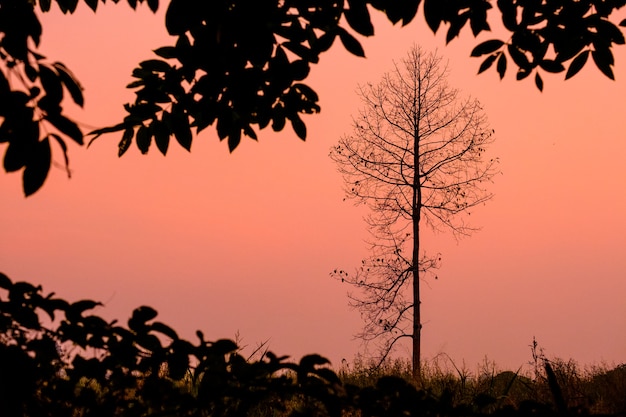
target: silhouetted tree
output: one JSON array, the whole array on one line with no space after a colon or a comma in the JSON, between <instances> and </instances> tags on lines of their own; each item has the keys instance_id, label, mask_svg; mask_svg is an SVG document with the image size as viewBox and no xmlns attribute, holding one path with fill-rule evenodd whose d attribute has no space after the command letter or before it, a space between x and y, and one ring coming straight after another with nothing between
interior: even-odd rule
<instances>
[{"instance_id":1,"label":"silhouetted tree","mask_svg":"<svg viewBox=\"0 0 626 417\"><path fill-rule=\"evenodd\" d=\"M403 60L377 84L369 84L359 89L363 108L354 120L352 133L341 138L330 154L344 179L346 196L359 204L366 204L372 213L366 218L371 237L371 255L354 274L336 270L333 275L357 288L359 294L351 294L351 304L361 312L365 325L360 337L365 341L381 341L380 362L384 360L398 341L404 338L412 338L414 377L420 381L420 349L422 322L420 314L420 278L438 266L439 256L427 256L421 247L420 234L422 224L434 229L451 230L455 236L469 235L474 229L465 222L461 214L492 197L483 187L497 172L497 160L485 158L485 150L494 138L480 103L474 99L461 97L460 91L447 85L447 69L441 57L414 46Z\"/></svg>"},{"instance_id":2,"label":"silhouetted tree","mask_svg":"<svg viewBox=\"0 0 626 417\"><path fill-rule=\"evenodd\" d=\"M120 156L135 142L142 153L146 153L153 141L162 154L167 153L171 136L188 151L191 146L193 134L215 124L220 140L226 139L231 151L237 147L243 134L256 140L256 130L271 126L274 131L282 131L288 120L298 137L306 139L306 126L299 115L319 112L318 97L314 90L304 83L312 64L338 39L349 52L360 57L365 54L359 42L341 23L345 21L354 32L367 37L375 34L369 11L380 10L392 22L406 24L413 20L422 1L346 0L262 0L254 1L226 0L172 0L168 3L165 24L169 34L176 38L174 44L155 49L155 58L140 63L133 73L135 80L127 86L136 90L136 102L124 106L128 114L121 123L92 132L95 137L104 133L123 132L119 147ZM0 143L8 143L4 156L5 172L23 171L24 193L29 196L43 185L50 167L52 142L57 143L68 166L66 138L83 145L83 132L65 114L61 106L65 89L77 105L83 105L82 87L69 69L60 63L51 62L37 52L43 30L35 11L47 12L55 4L64 13L73 13L80 0L0 0L0 119ZM624 44L624 35L612 20L626 4L625 0L576 0L550 1L498 0L497 4L504 28L511 33L504 41L494 39L483 42L472 51L471 56L486 56L478 72L486 71L494 62L501 77L506 73L508 55L517 69L517 80L535 74L536 87L543 88L540 72L566 72L567 79L583 68L590 54L597 66L608 77L613 78L613 44ZM493 7L489 0L423 0L423 12L428 26L435 32L447 24L447 42L453 40L468 23L474 36L490 29L486 12ZM160 0L127 0L132 9L145 2L153 12L159 8ZM103 0L83 0L95 12ZM626 27L626 19L618 24Z\"/></svg>"}]
</instances>

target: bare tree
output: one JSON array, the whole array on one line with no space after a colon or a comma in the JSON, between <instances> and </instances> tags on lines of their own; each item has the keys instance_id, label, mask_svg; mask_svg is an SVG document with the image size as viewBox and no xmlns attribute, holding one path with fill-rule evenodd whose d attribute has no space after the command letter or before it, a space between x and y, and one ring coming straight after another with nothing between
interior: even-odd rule
<instances>
[{"instance_id":1,"label":"bare tree","mask_svg":"<svg viewBox=\"0 0 626 417\"><path fill-rule=\"evenodd\" d=\"M363 330L358 336L367 343L374 341L378 342L380 364L385 360L400 339L412 338L413 371L416 381L421 381L420 352L422 323L420 313L420 280L437 268L440 260L439 255L429 256L421 249L420 226L425 225L434 230L449 230L458 238L471 234L475 229L464 221L469 209L489 200L492 196L484 187L497 172L497 159L485 158L486 147L493 142L494 136L480 103L475 99L461 97L459 90L449 87L447 80L448 68L436 53L427 53L415 45L403 60L377 84L367 84L358 90L364 106L354 120L352 133L341 138L330 154L344 180L346 196L357 204L366 204L371 210L366 220L371 236L371 254L353 274L337 269L332 275L356 287L359 294L349 293L351 305L359 310L365 322Z\"/></svg>"}]
</instances>

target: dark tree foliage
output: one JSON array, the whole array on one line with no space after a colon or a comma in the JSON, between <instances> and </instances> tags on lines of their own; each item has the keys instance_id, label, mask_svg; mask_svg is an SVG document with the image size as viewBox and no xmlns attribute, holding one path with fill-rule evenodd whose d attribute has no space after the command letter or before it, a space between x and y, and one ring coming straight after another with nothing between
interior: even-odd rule
<instances>
[{"instance_id":1,"label":"dark tree foliage","mask_svg":"<svg viewBox=\"0 0 626 417\"><path fill-rule=\"evenodd\" d=\"M318 96L312 88L304 83L311 65L319 61L321 53L329 49L337 38L351 54L365 56L364 50L353 33L371 37L374 33L370 11L382 11L392 23L409 24L417 13L421 0L390 1L378 0L301 0L213 1L171 0L167 6L165 26L175 40L172 44L155 49L155 58L140 63L132 74L135 80L127 86L136 90L136 101L125 105L128 114L121 123L91 132L93 139L104 133L122 132L118 155L124 155L134 140L142 153L147 153L153 141L161 153L166 154L172 137L185 149L190 150L193 134L215 124L220 140L227 140L230 151L237 147L243 135L257 139L257 130L270 126L276 131L282 130L288 122L298 137L304 140L308 134L301 115L319 112ZM66 92L77 105L83 105L82 88L70 70L60 63L48 60L36 51L42 35L42 27L35 11L47 12L55 4L65 13L74 13L79 0L0 0L0 143L7 143L3 165L6 172L23 171L24 193L29 196L42 186L50 168L53 142L60 147L69 176L67 139L82 145L85 134L63 113L62 102ZM484 58L478 72L483 72L495 63L497 71L502 78L510 64L515 65L517 80L534 74L536 86L543 90L541 72L564 73L566 79L577 74L591 56L597 67L609 78L614 79L612 47L624 43L624 36L614 20L618 10L626 6L626 0L497 0L496 4L504 26L512 35L505 41L492 39L476 45L470 55ZM491 29L486 12L494 6L490 0L423 0L423 12L428 26L435 32L447 25L446 41L452 41L468 24L474 36ZM127 0L132 9L145 2L153 12L160 8L159 0ZM83 0L95 12L103 0ZM626 27L626 19L618 24Z\"/></svg>"},{"instance_id":2,"label":"dark tree foliage","mask_svg":"<svg viewBox=\"0 0 626 417\"><path fill-rule=\"evenodd\" d=\"M181 338L173 328L157 320L157 311L147 306L136 308L125 325L98 317L93 310L101 304L90 300L70 302L51 294L44 295L41 287L25 282L14 282L0 272L0 415L9 417L158 417L246 417L273 416L296 417L338 417L351 416L374 417L485 417L489 416L528 417L588 416L588 410L568 405L549 362L544 362L554 400L546 403L527 400L514 407L487 393L477 393L474 397L456 399L453 391L445 390L440 396L421 389L399 377L383 376L373 386L358 386L344 382L327 365L329 361L318 355L307 355L296 363L268 352L255 362L244 358L235 342L226 339L209 342L199 330L195 343Z\"/></svg>"}]
</instances>

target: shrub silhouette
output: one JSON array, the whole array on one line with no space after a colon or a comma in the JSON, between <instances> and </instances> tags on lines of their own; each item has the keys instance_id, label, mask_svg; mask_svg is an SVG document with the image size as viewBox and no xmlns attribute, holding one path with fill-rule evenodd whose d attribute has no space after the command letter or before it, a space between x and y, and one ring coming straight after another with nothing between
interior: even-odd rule
<instances>
[{"instance_id":1,"label":"shrub silhouette","mask_svg":"<svg viewBox=\"0 0 626 417\"><path fill-rule=\"evenodd\" d=\"M13 283L6 275L0 273L0 288L6 291L6 299L0 296L0 416L85 416L210 415L214 416L245 415L260 407L270 405L273 410L284 408L295 397L299 398L298 404L304 404L306 413L339 416L342 408L341 384L335 373L323 366L329 362L317 354L306 356L297 364L268 353L258 362L248 362L238 353L238 346L232 340L205 341L202 333L197 331L198 341L194 343L180 338L172 328L155 320L157 312L148 306L139 307L132 314L127 327L103 319L91 312L99 303L89 300L70 303L51 294L43 296L41 287L24 282Z\"/></svg>"},{"instance_id":2,"label":"shrub silhouette","mask_svg":"<svg viewBox=\"0 0 626 417\"><path fill-rule=\"evenodd\" d=\"M238 345L232 340L207 341L199 330L195 342L180 338L174 329L156 320L157 312L146 305L135 309L125 326L114 321L108 322L92 312L100 303L90 300L83 300L71 303L52 294L44 295L41 287L25 282L14 282L0 272L0 416L15 417L167 416L336 417L408 417L503 416L507 417L581 415L591 414L587 409L556 407L549 402L525 401L493 407L480 406L477 396L469 400L460 400L450 388L436 395L429 389L418 390L411 382L399 376L377 376L372 383L355 385L343 382L328 365L328 360L318 355L304 356L297 364L267 351L259 360L251 361L240 355ZM620 383L623 369L619 368L598 377L615 387ZM556 394L553 403L560 403Z\"/></svg>"}]
</instances>

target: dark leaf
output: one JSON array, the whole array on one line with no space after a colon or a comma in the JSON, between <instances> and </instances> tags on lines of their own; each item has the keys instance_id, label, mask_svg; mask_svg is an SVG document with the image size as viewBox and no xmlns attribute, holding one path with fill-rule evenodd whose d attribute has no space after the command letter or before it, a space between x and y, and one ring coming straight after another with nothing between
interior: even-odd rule
<instances>
[{"instance_id":1,"label":"dark leaf","mask_svg":"<svg viewBox=\"0 0 626 417\"><path fill-rule=\"evenodd\" d=\"M564 71L564 66L559 62L552 60L542 60L539 64L542 69L548 72L553 73L558 73Z\"/></svg>"},{"instance_id":2,"label":"dark leaf","mask_svg":"<svg viewBox=\"0 0 626 417\"><path fill-rule=\"evenodd\" d=\"M25 21L19 22L19 23L28 27L28 33L33 42L35 46L39 46L42 32L42 27L40 22L37 16L34 12L34 7L30 7Z\"/></svg>"},{"instance_id":3,"label":"dark leaf","mask_svg":"<svg viewBox=\"0 0 626 417\"><path fill-rule=\"evenodd\" d=\"M49 135L54 138L57 142L61 148L63 153L66 170L69 179L70 177L71 179L71 172L69 168L69 160L67 152L67 146L65 142L59 135L52 133Z\"/></svg>"},{"instance_id":4,"label":"dark leaf","mask_svg":"<svg viewBox=\"0 0 626 417\"><path fill-rule=\"evenodd\" d=\"M531 66L530 62L526 54L515 46L511 44L507 48L509 54L517 66L521 68L530 70Z\"/></svg>"},{"instance_id":5,"label":"dark leaf","mask_svg":"<svg viewBox=\"0 0 626 417\"><path fill-rule=\"evenodd\" d=\"M50 10L51 4L51 0L40 0L39 3L40 8L42 12L47 12Z\"/></svg>"},{"instance_id":6,"label":"dark leaf","mask_svg":"<svg viewBox=\"0 0 626 417\"><path fill-rule=\"evenodd\" d=\"M543 81L539 73L536 73L535 78L535 83L537 87L540 91L543 91Z\"/></svg>"},{"instance_id":7,"label":"dark leaf","mask_svg":"<svg viewBox=\"0 0 626 417\"><path fill-rule=\"evenodd\" d=\"M312 370L316 366L330 364L329 360L317 354L307 355L303 357L300 361L300 366L306 370Z\"/></svg>"},{"instance_id":8,"label":"dark leaf","mask_svg":"<svg viewBox=\"0 0 626 417\"><path fill-rule=\"evenodd\" d=\"M584 51L575 58L571 62L567 71L565 79L568 79L572 77L580 71L586 63L589 55L589 50Z\"/></svg>"},{"instance_id":9,"label":"dark leaf","mask_svg":"<svg viewBox=\"0 0 626 417\"><path fill-rule=\"evenodd\" d=\"M92 11L96 12L99 0L85 0L85 2Z\"/></svg>"},{"instance_id":10,"label":"dark leaf","mask_svg":"<svg viewBox=\"0 0 626 417\"><path fill-rule=\"evenodd\" d=\"M82 108L84 104L83 89L78 81L67 67L63 64L59 62L55 62L53 66L57 71L61 81L68 91L74 102Z\"/></svg>"},{"instance_id":11,"label":"dark leaf","mask_svg":"<svg viewBox=\"0 0 626 417\"><path fill-rule=\"evenodd\" d=\"M144 121L149 119L153 119L158 112L162 110L161 107L154 103L140 103L132 106L126 105L125 107L129 114L125 119L128 123L133 124L138 124Z\"/></svg>"},{"instance_id":12,"label":"dark leaf","mask_svg":"<svg viewBox=\"0 0 626 417\"><path fill-rule=\"evenodd\" d=\"M403 26L409 23L414 17L417 11L418 6L420 2L419 0L406 0L402 1L385 2L384 9L388 19L394 24L401 20Z\"/></svg>"},{"instance_id":13,"label":"dark leaf","mask_svg":"<svg viewBox=\"0 0 626 417\"><path fill-rule=\"evenodd\" d=\"M13 286L12 282L5 274L0 272L0 288L2 288L8 290Z\"/></svg>"},{"instance_id":14,"label":"dark leaf","mask_svg":"<svg viewBox=\"0 0 626 417\"><path fill-rule=\"evenodd\" d=\"M450 26L446 35L446 43L448 43L458 36L461 30L467 22L470 16L470 12L464 12L452 21L451 22Z\"/></svg>"},{"instance_id":15,"label":"dark leaf","mask_svg":"<svg viewBox=\"0 0 626 417\"><path fill-rule=\"evenodd\" d=\"M152 130L148 127L144 125L141 125L138 130L136 136L136 142L138 147L142 154L147 154L151 143L152 135Z\"/></svg>"},{"instance_id":16,"label":"dark leaf","mask_svg":"<svg viewBox=\"0 0 626 417\"><path fill-rule=\"evenodd\" d=\"M304 60L296 60L291 63L289 69L290 69L293 80L303 80L309 75L310 69L309 63Z\"/></svg>"},{"instance_id":17,"label":"dark leaf","mask_svg":"<svg viewBox=\"0 0 626 417\"><path fill-rule=\"evenodd\" d=\"M136 341L138 345L147 350L153 353L153 354L147 357L155 357L154 353L157 352L162 349L162 345L159 339L155 335L143 333L139 333L136 337ZM147 358L145 364L150 360Z\"/></svg>"},{"instance_id":18,"label":"dark leaf","mask_svg":"<svg viewBox=\"0 0 626 417\"><path fill-rule=\"evenodd\" d=\"M169 337L170 338L174 340L178 340L178 336L176 332L170 327L160 322L155 322L150 325L150 330L153 331L158 332Z\"/></svg>"},{"instance_id":19,"label":"dark leaf","mask_svg":"<svg viewBox=\"0 0 626 417\"><path fill-rule=\"evenodd\" d=\"M317 94L312 88L305 84L300 83L296 83L294 84L293 84L292 88L300 94L305 96L307 100L312 102L316 102L320 99L319 98Z\"/></svg>"},{"instance_id":20,"label":"dark leaf","mask_svg":"<svg viewBox=\"0 0 626 417\"><path fill-rule=\"evenodd\" d=\"M497 64L497 71L499 74L501 80L504 76L506 71L507 63L506 57L504 53L500 53Z\"/></svg>"},{"instance_id":21,"label":"dark leaf","mask_svg":"<svg viewBox=\"0 0 626 417\"><path fill-rule=\"evenodd\" d=\"M145 85L146 81L142 79L131 82L125 86L129 89L140 87Z\"/></svg>"},{"instance_id":22,"label":"dark leaf","mask_svg":"<svg viewBox=\"0 0 626 417\"><path fill-rule=\"evenodd\" d=\"M307 47L299 43L290 41L282 44L282 46L295 54L305 60L312 63L317 63L319 60L318 54Z\"/></svg>"},{"instance_id":23,"label":"dark leaf","mask_svg":"<svg viewBox=\"0 0 626 417\"><path fill-rule=\"evenodd\" d=\"M161 89L158 89L146 87L136 92L137 100L155 103L170 103L172 100L170 96Z\"/></svg>"},{"instance_id":24,"label":"dark leaf","mask_svg":"<svg viewBox=\"0 0 626 417\"><path fill-rule=\"evenodd\" d=\"M527 77L532 73L531 70L521 69L517 72L516 77L517 81L522 80Z\"/></svg>"},{"instance_id":25,"label":"dark leaf","mask_svg":"<svg viewBox=\"0 0 626 417\"><path fill-rule=\"evenodd\" d=\"M211 349L213 350L215 354L224 355L237 351L239 348L235 342L231 340L225 339L220 339L215 342L211 345Z\"/></svg>"},{"instance_id":26,"label":"dark leaf","mask_svg":"<svg viewBox=\"0 0 626 417\"><path fill-rule=\"evenodd\" d=\"M436 33L439 28L441 23L444 19L443 17L446 10L446 6L443 1L439 0L425 0L424 5L424 13L426 21L431 30Z\"/></svg>"},{"instance_id":27,"label":"dark leaf","mask_svg":"<svg viewBox=\"0 0 626 417\"><path fill-rule=\"evenodd\" d=\"M504 41L494 39L483 42L475 47L471 52L471 56L476 57L483 55L492 53L501 48L504 45Z\"/></svg>"},{"instance_id":28,"label":"dark leaf","mask_svg":"<svg viewBox=\"0 0 626 417\"><path fill-rule=\"evenodd\" d=\"M185 33L189 28L193 21L190 9L187 2L183 0L171 0L167 9L165 21L167 30L170 35L176 36L180 35L179 39L186 36Z\"/></svg>"},{"instance_id":29,"label":"dark leaf","mask_svg":"<svg viewBox=\"0 0 626 417\"><path fill-rule=\"evenodd\" d=\"M487 1L481 1L483 2L478 1L473 4L470 9L470 25L472 32L475 38L481 31L489 31L490 27L487 20L487 10L492 8L491 4Z\"/></svg>"},{"instance_id":30,"label":"dark leaf","mask_svg":"<svg viewBox=\"0 0 626 417\"><path fill-rule=\"evenodd\" d=\"M66 318L72 322L77 322L82 321L83 313L88 310L91 310L98 306L102 306L102 303L91 300L80 300L69 305L66 311Z\"/></svg>"},{"instance_id":31,"label":"dark leaf","mask_svg":"<svg viewBox=\"0 0 626 417\"><path fill-rule=\"evenodd\" d=\"M172 127L173 133L177 141L182 147L188 151L190 151L191 146L192 142L192 134L189 122L188 116L183 112L174 110L172 113Z\"/></svg>"},{"instance_id":32,"label":"dark leaf","mask_svg":"<svg viewBox=\"0 0 626 417\"><path fill-rule=\"evenodd\" d=\"M158 10L159 4L159 0L148 0L148 6L152 12L156 12Z\"/></svg>"},{"instance_id":33,"label":"dark leaf","mask_svg":"<svg viewBox=\"0 0 626 417\"><path fill-rule=\"evenodd\" d=\"M603 19L599 19L596 23L596 25L598 36L611 42L622 45L626 42L623 34L618 27L611 22Z\"/></svg>"},{"instance_id":34,"label":"dark leaf","mask_svg":"<svg viewBox=\"0 0 626 417\"><path fill-rule=\"evenodd\" d=\"M171 46L165 46L157 49L153 51L155 54L163 58L167 59L171 59L176 58L176 48Z\"/></svg>"},{"instance_id":35,"label":"dark leaf","mask_svg":"<svg viewBox=\"0 0 626 417\"><path fill-rule=\"evenodd\" d=\"M490 68L496 59L498 55L494 54L487 57L481 64L479 68L478 74L479 74L485 71L489 68Z\"/></svg>"},{"instance_id":36,"label":"dark leaf","mask_svg":"<svg viewBox=\"0 0 626 417\"><path fill-rule=\"evenodd\" d=\"M282 106L278 105L273 109L272 118L272 129L276 132L282 131L286 123L286 117L285 119L284 109Z\"/></svg>"},{"instance_id":37,"label":"dark leaf","mask_svg":"<svg viewBox=\"0 0 626 417\"><path fill-rule=\"evenodd\" d=\"M38 143L33 149L28 162L24 170L23 177L23 188L26 197L31 195L41 188L47 177L51 163L51 152L49 139L46 138Z\"/></svg>"},{"instance_id":38,"label":"dark leaf","mask_svg":"<svg viewBox=\"0 0 626 417\"><path fill-rule=\"evenodd\" d=\"M35 86L34 86L30 88L29 92L30 94L30 98L35 99L38 97L41 92L41 90L39 87Z\"/></svg>"},{"instance_id":39,"label":"dark leaf","mask_svg":"<svg viewBox=\"0 0 626 417\"><path fill-rule=\"evenodd\" d=\"M3 164L4 170L8 173L17 171L21 169L25 166L30 152L29 151L28 147L26 147L19 141L12 141L6 149L3 160Z\"/></svg>"},{"instance_id":40,"label":"dark leaf","mask_svg":"<svg viewBox=\"0 0 626 417\"><path fill-rule=\"evenodd\" d=\"M8 148L6 148L3 164L6 172L13 172L21 169L27 164L39 141L40 133L39 124L28 117L24 122L24 124L17 127L11 127L11 120L5 120L0 128L0 130L13 130ZM30 110L26 115L33 114Z\"/></svg>"},{"instance_id":41,"label":"dark leaf","mask_svg":"<svg viewBox=\"0 0 626 417\"><path fill-rule=\"evenodd\" d=\"M229 132L228 137L228 142L229 152L232 152L231 153L237 148L240 143L241 139L241 129L237 128L234 128Z\"/></svg>"},{"instance_id":42,"label":"dark leaf","mask_svg":"<svg viewBox=\"0 0 626 417\"><path fill-rule=\"evenodd\" d=\"M422 0L407 0L409 1L396 2L401 9L402 19L402 25L404 26L410 23L416 15L420 4Z\"/></svg>"},{"instance_id":43,"label":"dark leaf","mask_svg":"<svg viewBox=\"0 0 626 417\"><path fill-rule=\"evenodd\" d=\"M131 125L131 127L127 127L124 131L122 138L118 145L119 148L118 153L118 157L121 157L129 148L132 142L132 141L134 134L134 129Z\"/></svg>"},{"instance_id":44,"label":"dark leaf","mask_svg":"<svg viewBox=\"0 0 626 417\"><path fill-rule=\"evenodd\" d=\"M165 73L171 70L171 66L166 62L160 60L154 59L143 61L139 64L141 68L147 70L151 72L161 72Z\"/></svg>"},{"instance_id":45,"label":"dark leaf","mask_svg":"<svg viewBox=\"0 0 626 417\"><path fill-rule=\"evenodd\" d=\"M160 152L165 156L167 152L169 144L170 136L170 132L167 127L165 123L157 120L154 120L151 125L154 136L155 143Z\"/></svg>"},{"instance_id":46,"label":"dark leaf","mask_svg":"<svg viewBox=\"0 0 626 417\"><path fill-rule=\"evenodd\" d=\"M306 139L307 131L305 123L303 122L297 114L293 114L289 119L292 125L292 127L294 131L300 139L304 140Z\"/></svg>"},{"instance_id":47,"label":"dark leaf","mask_svg":"<svg viewBox=\"0 0 626 417\"><path fill-rule=\"evenodd\" d=\"M323 52L328 50L332 45L336 37L336 31L328 31L321 36L316 40L312 46L317 53Z\"/></svg>"},{"instance_id":48,"label":"dark leaf","mask_svg":"<svg viewBox=\"0 0 626 417\"><path fill-rule=\"evenodd\" d=\"M619 26L626 27L626 19L622 20L619 24Z\"/></svg>"},{"instance_id":49,"label":"dark leaf","mask_svg":"<svg viewBox=\"0 0 626 417\"><path fill-rule=\"evenodd\" d=\"M497 5L502 15L502 20L504 25L509 31L513 32L518 28L517 19L517 9L516 5L513 1L509 0L498 0Z\"/></svg>"},{"instance_id":50,"label":"dark leaf","mask_svg":"<svg viewBox=\"0 0 626 417\"><path fill-rule=\"evenodd\" d=\"M41 54L31 50L30 52L33 57L34 58L38 61L40 61L45 59L47 58L43 55L41 55Z\"/></svg>"},{"instance_id":51,"label":"dark leaf","mask_svg":"<svg viewBox=\"0 0 626 417\"><path fill-rule=\"evenodd\" d=\"M145 323L155 318L158 314L156 310L151 307L147 306L142 306L135 309L132 314L131 320L135 320L142 323Z\"/></svg>"},{"instance_id":52,"label":"dark leaf","mask_svg":"<svg viewBox=\"0 0 626 417\"><path fill-rule=\"evenodd\" d=\"M365 0L348 0L349 9L344 12L344 15L350 27L360 34L366 36L372 36L374 33L374 28L371 22L371 18Z\"/></svg>"},{"instance_id":53,"label":"dark leaf","mask_svg":"<svg viewBox=\"0 0 626 417\"><path fill-rule=\"evenodd\" d=\"M612 80L614 80L614 76L613 71L611 67L614 61L612 53L609 49L594 49L591 53L593 59L596 65L601 71L605 75Z\"/></svg>"},{"instance_id":54,"label":"dark leaf","mask_svg":"<svg viewBox=\"0 0 626 417\"><path fill-rule=\"evenodd\" d=\"M62 86L61 80L55 71L48 67L44 65L39 65L39 75L42 86L46 94L48 102L54 103L58 106L60 104L63 97Z\"/></svg>"},{"instance_id":55,"label":"dark leaf","mask_svg":"<svg viewBox=\"0 0 626 417\"><path fill-rule=\"evenodd\" d=\"M57 2L61 8L64 14L65 12L74 13L78 3L78 0L66 0L60 1L62 0L57 0Z\"/></svg>"},{"instance_id":56,"label":"dark leaf","mask_svg":"<svg viewBox=\"0 0 626 417\"><path fill-rule=\"evenodd\" d=\"M28 79L32 82L33 82L38 78L39 74L39 73L30 63L26 62L24 64L25 73Z\"/></svg>"},{"instance_id":57,"label":"dark leaf","mask_svg":"<svg viewBox=\"0 0 626 417\"><path fill-rule=\"evenodd\" d=\"M338 26L338 31L340 39L342 43L347 50L354 55L361 57L365 57L365 53L361 45L356 38L355 38L344 29Z\"/></svg>"},{"instance_id":58,"label":"dark leaf","mask_svg":"<svg viewBox=\"0 0 626 417\"><path fill-rule=\"evenodd\" d=\"M65 117L60 114L48 114L43 118L52 124L52 125L62 133L68 136L76 142L81 145L83 145L83 134L78 127L76 123Z\"/></svg>"},{"instance_id":59,"label":"dark leaf","mask_svg":"<svg viewBox=\"0 0 626 417\"><path fill-rule=\"evenodd\" d=\"M329 382L334 384L341 385L341 381L337 374L332 370L327 368L320 368L315 371L315 374Z\"/></svg>"},{"instance_id":60,"label":"dark leaf","mask_svg":"<svg viewBox=\"0 0 626 417\"><path fill-rule=\"evenodd\" d=\"M547 42L543 42L538 34L530 30L521 30L514 33L511 39L511 44L523 51L531 52L536 59L537 57L542 58L546 51L548 43Z\"/></svg>"},{"instance_id":61,"label":"dark leaf","mask_svg":"<svg viewBox=\"0 0 626 417\"><path fill-rule=\"evenodd\" d=\"M37 330L41 329L41 325L39 321L39 316L33 310L24 308L16 311L12 315L14 320L18 322L20 326L24 326L25 328L33 330Z\"/></svg>"},{"instance_id":62,"label":"dark leaf","mask_svg":"<svg viewBox=\"0 0 626 417\"><path fill-rule=\"evenodd\" d=\"M247 124L243 126L243 133L254 140L258 140L256 133L249 124Z\"/></svg>"}]
</instances>

